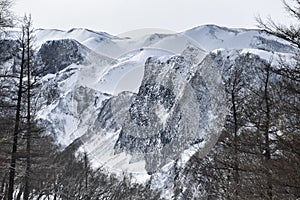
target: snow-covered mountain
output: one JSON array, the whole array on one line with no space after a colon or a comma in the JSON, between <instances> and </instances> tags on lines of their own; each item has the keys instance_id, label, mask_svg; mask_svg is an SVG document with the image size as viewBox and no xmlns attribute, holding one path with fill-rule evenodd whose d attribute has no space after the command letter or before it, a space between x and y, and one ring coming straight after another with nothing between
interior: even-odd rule
<instances>
[{"instance_id":1,"label":"snow-covered mountain","mask_svg":"<svg viewBox=\"0 0 300 200\"><path fill-rule=\"evenodd\" d=\"M188 30L184 32L171 34L161 33L138 35L138 37L114 36L101 32L97 32L85 29L73 29L68 31L39 29L35 31L39 70L42 74L41 107L38 116L40 123L44 124L48 133L53 135L59 144L67 146L80 137L83 144L80 150L87 152L94 165L106 167L109 172L120 173L124 171L131 173L140 183L150 179L154 189L165 188L165 196L172 195L172 176L182 170L189 159L196 152L200 152L204 156L216 142L223 127L229 109L226 88L226 83L232 75L233 66L245 59L251 63L244 72L251 75L246 81L249 85L257 82L256 71L264 63L271 62L274 66L279 58L291 57L295 50L290 43L260 30L232 29L210 25L205 25ZM13 69L16 61L17 43L13 41L17 32L10 32L10 38L1 41L0 48L7 49L6 46L15 47L9 52L0 49L0 59L6 61L6 70Z\"/></svg>"}]
</instances>

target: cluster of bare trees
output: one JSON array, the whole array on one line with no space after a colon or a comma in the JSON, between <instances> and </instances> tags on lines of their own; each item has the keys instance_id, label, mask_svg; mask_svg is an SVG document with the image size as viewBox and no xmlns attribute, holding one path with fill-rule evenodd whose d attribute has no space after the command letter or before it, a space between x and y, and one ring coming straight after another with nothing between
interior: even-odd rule
<instances>
[{"instance_id":1,"label":"cluster of bare trees","mask_svg":"<svg viewBox=\"0 0 300 200\"><path fill-rule=\"evenodd\" d=\"M39 85L35 52L33 47L34 39L32 21L30 16L25 16L20 23L20 36L14 40L10 39L4 39L0 40L0 138L0 199L6 200L19 199L79 199L158 199L160 195L155 193L147 186L143 186L132 182L130 177L124 175L123 180L111 175L101 169L92 169L89 162L86 154L79 155L75 154L81 144L79 140L74 141L71 145L64 149L57 145L51 136L43 134L43 128L35 120L36 112L39 108L38 102L39 92ZM7 0L0 0L0 26L2 30L13 25L12 16L10 11L11 1Z\"/></svg>"},{"instance_id":2,"label":"cluster of bare trees","mask_svg":"<svg viewBox=\"0 0 300 200\"><path fill-rule=\"evenodd\" d=\"M217 144L207 157L201 159L196 155L191 159L186 172L186 180L182 185L189 185L188 189L181 188L182 193L192 199L295 199L300 198L300 94L300 61L299 57L300 49L299 43L300 31L300 1L294 1L294 7L285 2L286 8L292 16L296 18L298 24L290 26L278 25L271 20L266 22L258 18L259 25L269 32L287 40L291 42L297 50L294 59L296 61L294 65L289 64L283 59L279 61L279 66L273 66L269 62L255 61L255 56L245 55L235 61L235 66L230 66L231 72L230 77L225 84L230 98L231 112L227 120L226 126ZM254 78L257 78L255 84L247 84ZM255 77L250 74L254 74L249 69L255 70Z\"/></svg>"},{"instance_id":3,"label":"cluster of bare trees","mask_svg":"<svg viewBox=\"0 0 300 200\"><path fill-rule=\"evenodd\" d=\"M3 155L5 161L10 157L9 162L7 162L3 162L3 168L8 165L9 172L3 176L1 191L6 190L6 195L8 199L13 199L15 176L16 178L17 160L22 158L26 159L26 167L24 179L24 199L28 199L29 195L29 184L31 148L31 133L33 130L31 115L31 102L33 86L31 72L32 74L32 61L33 56L32 45L32 23L30 17L24 16L21 27L21 33L15 45L5 40L1 42L15 47L13 50L18 58L19 63L15 63L11 69L1 66L1 105L2 109L1 116L1 137L5 145L4 146L3 152L8 153L9 156ZM1 28L11 27L13 24L12 15L9 9L12 5L11 1L2 0L0 3L1 10L0 21ZM18 148L20 143L20 138L24 138L26 142L25 148L18 152ZM6 52L6 49L2 49L2 54ZM10 58L5 58L0 62L5 62L5 59L12 59ZM5 146L11 147L11 151L9 153L9 149ZM6 185L5 180L8 179L8 184Z\"/></svg>"},{"instance_id":4,"label":"cluster of bare trees","mask_svg":"<svg viewBox=\"0 0 300 200\"><path fill-rule=\"evenodd\" d=\"M9 199L20 198L22 194L24 199L29 199L32 189L31 185L32 179L32 161L38 160L34 156L36 148L41 139L41 130L33 120L37 106L35 104L37 94L37 76L34 72L35 64L34 58L32 21L30 16L25 16L20 23L20 35L14 40L1 40L1 58L0 65L1 69L0 80L1 84L0 93L1 104L0 121L1 171L0 175L1 179L0 196L4 199ZM9 9L11 5L10 1L2 0L0 5L3 12L1 15L1 28L9 27L13 24ZM12 66L5 66L5 63L11 59ZM15 194L18 190L18 195Z\"/></svg>"}]
</instances>

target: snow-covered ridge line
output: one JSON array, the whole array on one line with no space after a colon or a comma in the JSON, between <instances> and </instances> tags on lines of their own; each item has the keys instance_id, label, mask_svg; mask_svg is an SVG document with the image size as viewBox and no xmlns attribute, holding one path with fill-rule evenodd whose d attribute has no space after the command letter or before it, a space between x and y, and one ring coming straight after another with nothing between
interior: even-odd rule
<instances>
[{"instance_id":1,"label":"snow-covered ridge line","mask_svg":"<svg viewBox=\"0 0 300 200\"><path fill-rule=\"evenodd\" d=\"M122 37L111 35L105 32L100 32L88 29L80 28L74 28L66 31L55 29L35 29L36 43L37 47L39 47L48 40L73 39L77 41L98 53L99 53L113 57L117 57L130 50L136 49L144 47L162 48L166 46L167 42L169 47L173 43L182 43L183 38L193 41L205 50L210 51L220 48L231 49L235 49L252 48L285 53L292 52L294 49L290 43L284 40L259 29L230 28L209 24L192 28L185 31L176 33L177 32L166 34L166 30L155 30L157 33L148 34L145 31L137 32L134 38L132 32L130 37L122 36ZM17 39L18 31L8 31L8 38Z\"/></svg>"}]
</instances>

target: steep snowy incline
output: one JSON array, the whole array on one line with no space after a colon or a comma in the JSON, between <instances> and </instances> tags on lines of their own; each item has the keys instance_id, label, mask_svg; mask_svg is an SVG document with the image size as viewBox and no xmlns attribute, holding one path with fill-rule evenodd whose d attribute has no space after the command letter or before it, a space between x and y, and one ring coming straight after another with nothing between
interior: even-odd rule
<instances>
[{"instance_id":1,"label":"steep snowy incline","mask_svg":"<svg viewBox=\"0 0 300 200\"><path fill-rule=\"evenodd\" d=\"M144 73L144 65L146 61L149 57L164 57L166 59L173 55L175 55L170 52L166 51L162 49L146 48L141 48L143 49L139 49L132 51L128 52L120 57L116 63L108 68L99 78L99 82L97 84L96 88L101 91L112 94L116 95L123 91L128 91L137 93L139 88L141 84Z\"/></svg>"},{"instance_id":2,"label":"steep snowy incline","mask_svg":"<svg viewBox=\"0 0 300 200\"><path fill-rule=\"evenodd\" d=\"M200 26L186 31L182 33L196 41L204 50L210 51L221 48L226 49L236 49L251 48L264 50L269 51L287 53L292 52L295 50L290 43L284 40L269 34L261 30L249 29L230 29L225 27L221 27L214 25L206 25L204 26Z\"/></svg>"}]
</instances>

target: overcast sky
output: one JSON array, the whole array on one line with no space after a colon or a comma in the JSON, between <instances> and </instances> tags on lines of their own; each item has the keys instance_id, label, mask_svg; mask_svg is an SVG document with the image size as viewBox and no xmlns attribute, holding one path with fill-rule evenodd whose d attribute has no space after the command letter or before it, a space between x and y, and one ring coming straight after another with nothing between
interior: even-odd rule
<instances>
[{"instance_id":1,"label":"overcast sky","mask_svg":"<svg viewBox=\"0 0 300 200\"><path fill-rule=\"evenodd\" d=\"M256 28L255 16L260 15L264 18L271 16L279 22L285 23L289 21L287 14L284 11L281 0L53 0L49 1L43 0L16 0L14 10L17 14L22 16L25 13L31 13L33 18L35 28L53 28L67 30L74 28L87 28L99 31L105 31L114 35L137 29L146 28L161 28L173 31L180 31L204 24L213 24L230 27L240 28Z\"/></svg>"}]
</instances>

